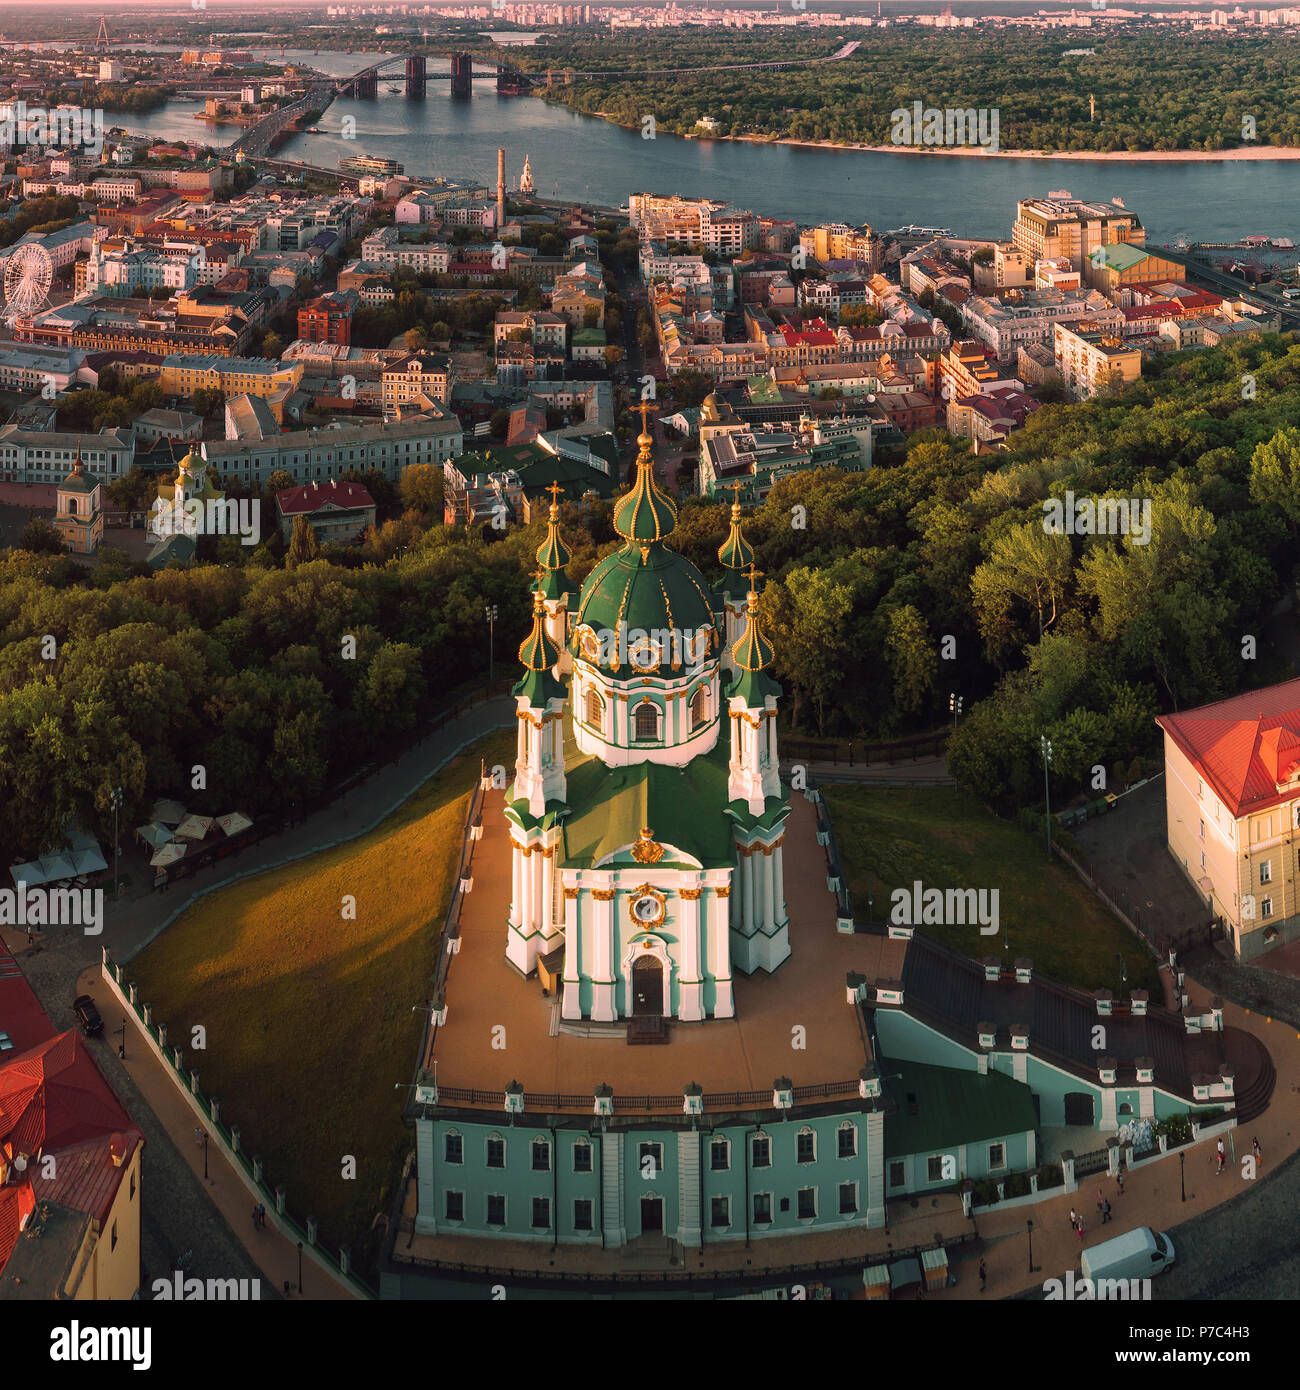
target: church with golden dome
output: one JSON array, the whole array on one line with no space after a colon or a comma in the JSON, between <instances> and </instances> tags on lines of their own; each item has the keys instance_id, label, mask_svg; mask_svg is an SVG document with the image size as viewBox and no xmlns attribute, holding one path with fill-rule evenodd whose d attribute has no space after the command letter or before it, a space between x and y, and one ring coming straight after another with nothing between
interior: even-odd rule
<instances>
[{"instance_id":1,"label":"church with golden dome","mask_svg":"<svg viewBox=\"0 0 1300 1390\"><path fill-rule=\"evenodd\" d=\"M563 573L571 554L559 533L559 510L553 494L546 539L538 549L532 629L519 651L525 674L513 689L518 727L515 778L505 797L512 855L512 891L505 956L525 976L541 967L558 982L562 1019L610 1023L652 1014L686 1023L734 1016L733 974L776 970L790 953L781 856L790 799L779 777L776 718L781 688L768 674L775 652L760 622L752 548L742 534L739 505L733 505L729 537L718 553L722 577L713 582L671 545L678 509L656 483L644 407L635 482L615 506L614 523L623 544L596 565L579 589Z\"/></svg>"}]
</instances>

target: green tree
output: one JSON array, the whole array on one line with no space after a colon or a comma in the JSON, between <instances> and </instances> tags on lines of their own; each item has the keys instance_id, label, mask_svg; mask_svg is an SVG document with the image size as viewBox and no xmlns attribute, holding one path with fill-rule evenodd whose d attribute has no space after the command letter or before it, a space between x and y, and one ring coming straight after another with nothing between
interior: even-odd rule
<instances>
[{"instance_id":1,"label":"green tree","mask_svg":"<svg viewBox=\"0 0 1300 1390\"><path fill-rule=\"evenodd\" d=\"M66 548L64 542L56 528L47 520L40 518L33 518L25 524L18 538L18 548L27 551L38 554L61 554Z\"/></svg>"},{"instance_id":2,"label":"green tree","mask_svg":"<svg viewBox=\"0 0 1300 1390\"><path fill-rule=\"evenodd\" d=\"M408 466L402 474L399 486L400 495L404 506L418 511L435 520L440 520L442 515L444 491L444 475L439 465L427 463Z\"/></svg>"},{"instance_id":3,"label":"green tree","mask_svg":"<svg viewBox=\"0 0 1300 1390\"><path fill-rule=\"evenodd\" d=\"M299 514L294 521L288 551L286 557L286 568L291 570L317 559L320 552L318 539L306 516Z\"/></svg>"},{"instance_id":4,"label":"green tree","mask_svg":"<svg viewBox=\"0 0 1300 1390\"><path fill-rule=\"evenodd\" d=\"M1286 520L1294 536L1300 526L1300 429L1287 427L1277 431L1270 439L1257 445L1252 454L1249 467L1249 487L1251 499L1261 506L1276 509Z\"/></svg>"},{"instance_id":5,"label":"green tree","mask_svg":"<svg viewBox=\"0 0 1300 1390\"><path fill-rule=\"evenodd\" d=\"M894 679L895 698L903 708L914 713L920 711L932 694L938 670L938 655L925 618L915 606L908 604L891 611L888 616L888 634L886 640L886 653Z\"/></svg>"}]
</instances>

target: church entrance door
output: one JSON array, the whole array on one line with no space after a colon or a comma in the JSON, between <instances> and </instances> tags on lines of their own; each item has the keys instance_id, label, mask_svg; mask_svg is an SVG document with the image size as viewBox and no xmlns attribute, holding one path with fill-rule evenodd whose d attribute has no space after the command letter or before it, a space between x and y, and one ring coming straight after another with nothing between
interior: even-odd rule
<instances>
[{"instance_id":1,"label":"church entrance door","mask_svg":"<svg viewBox=\"0 0 1300 1390\"><path fill-rule=\"evenodd\" d=\"M645 1197L641 1199L641 1230L643 1235L658 1234L663 1231L663 1198L657 1197Z\"/></svg>"},{"instance_id":2,"label":"church entrance door","mask_svg":"<svg viewBox=\"0 0 1300 1390\"><path fill-rule=\"evenodd\" d=\"M632 976L633 1016L661 1015L663 1011L663 964L654 956L642 956L634 962Z\"/></svg>"}]
</instances>

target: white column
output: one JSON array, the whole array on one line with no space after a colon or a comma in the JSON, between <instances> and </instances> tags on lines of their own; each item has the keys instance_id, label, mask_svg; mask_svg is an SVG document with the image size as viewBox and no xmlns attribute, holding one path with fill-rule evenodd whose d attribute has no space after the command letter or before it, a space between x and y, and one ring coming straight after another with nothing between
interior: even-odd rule
<instances>
[{"instance_id":1,"label":"white column","mask_svg":"<svg viewBox=\"0 0 1300 1390\"><path fill-rule=\"evenodd\" d=\"M512 882L511 921L516 925L521 924L521 865L522 857L517 843L512 838Z\"/></svg>"},{"instance_id":2,"label":"white column","mask_svg":"<svg viewBox=\"0 0 1300 1390\"><path fill-rule=\"evenodd\" d=\"M705 1016L702 999L701 898L697 896L693 898L680 897L682 957L681 962L682 982L679 1001L678 1017L684 1021L702 1020Z\"/></svg>"},{"instance_id":3,"label":"white column","mask_svg":"<svg viewBox=\"0 0 1300 1390\"><path fill-rule=\"evenodd\" d=\"M785 906L783 868L783 846L778 845L774 851L775 898L774 911L774 921L784 921L787 915Z\"/></svg>"},{"instance_id":4,"label":"white column","mask_svg":"<svg viewBox=\"0 0 1300 1390\"><path fill-rule=\"evenodd\" d=\"M539 921L543 939L543 947L547 945L552 930L553 910L553 860L550 854L544 856L541 865L541 911Z\"/></svg>"},{"instance_id":5,"label":"white column","mask_svg":"<svg viewBox=\"0 0 1300 1390\"><path fill-rule=\"evenodd\" d=\"M726 899L719 898L715 891L710 898L708 941L709 968L716 985L715 1017L723 1018L735 1016L731 978L732 971L731 962L729 924L728 920L730 899L738 890L733 882L730 898Z\"/></svg>"},{"instance_id":6,"label":"white column","mask_svg":"<svg viewBox=\"0 0 1300 1390\"><path fill-rule=\"evenodd\" d=\"M616 1000L615 973L613 969L613 920L615 899L593 898L594 919L593 998L591 1017L597 1021L614 1021L616 1017Z\"/></svg>"},{"instance_id":7,"label":"white column","mask_svg":"<svg viewBox=\"0 0 1300 1390\"><path fill-rule=\"evenodd\" d=\"M517 764L521 769L526 763L527 756L526 739L526 721L522 718L517 718Z\"/></svg>"},{"instance_id":8,"label":"white column","mask_svg":"<svg viewBox=\"0 0 1300 1390\"><path fill-rule=\"evenodd\" d=\"M753 852L747 852L742 856L743 868L742 873L743 883L742 924L744 932L747 936L753 933L755 926L754 900L755 894L753 859Z\"/></svg>"}]
</instances>

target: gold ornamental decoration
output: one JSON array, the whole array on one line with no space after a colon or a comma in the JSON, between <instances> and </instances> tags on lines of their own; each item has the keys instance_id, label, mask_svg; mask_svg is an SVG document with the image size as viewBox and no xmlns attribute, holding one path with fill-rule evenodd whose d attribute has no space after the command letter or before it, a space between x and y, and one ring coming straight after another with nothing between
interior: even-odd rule
<instances>
[{"instance_id":1,"label":"gold ornamental decoration","mask_svg":"<svg viewBox=\"0 0 1300 1390\"><path fill-rule=\"evenodd\" d=\"M631 849L631 855L636 862L643 864L655 864L661 861L665 854L664 847L653 840L653 830L649 827L643 827L638 840Z\"/></svg>"},{"instance_id":2,"label":"gold ornamental decoration","mask_svg":"<svg viewBox=\"0 0 1300 1390\"><path fill-rule=\"evenodd\" d=\"M643 930L647 930L660 926L666 918L666 894L647 883L633 890L628 899L628 908L629 918L635 926Z\"/></svg>"}]
</instances>

